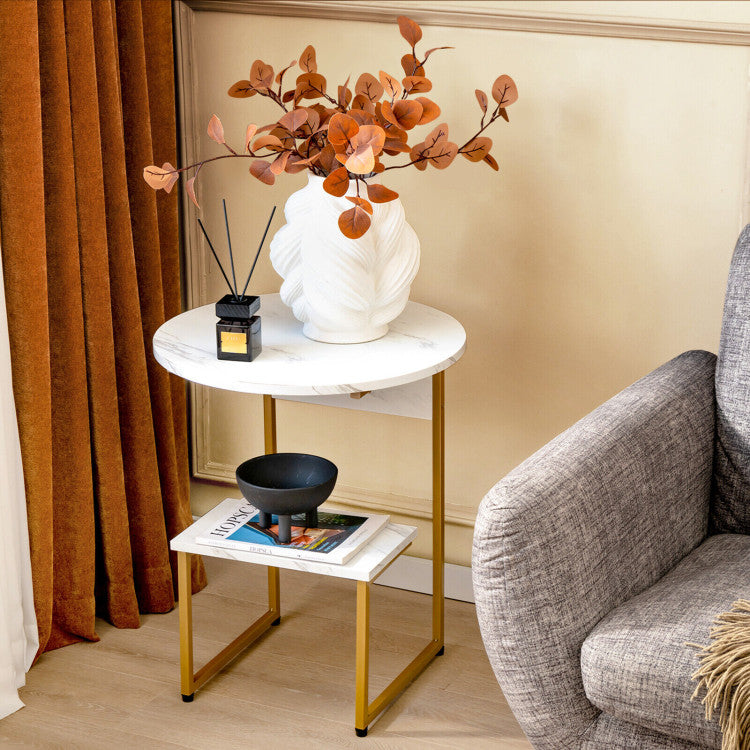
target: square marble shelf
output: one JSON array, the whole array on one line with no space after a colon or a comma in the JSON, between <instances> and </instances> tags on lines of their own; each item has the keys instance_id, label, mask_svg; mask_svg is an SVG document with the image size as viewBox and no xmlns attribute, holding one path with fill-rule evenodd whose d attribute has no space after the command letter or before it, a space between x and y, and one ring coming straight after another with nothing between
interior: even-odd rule
<instances>
[{"instance_id":1,"label":"square marble shelf","mask_svg":"<svg viewBox=\"0 0 750 750\"><path fill-rule=\"evenodd\" d=\"M170 549L176 551L228 559L280 568L289 569L354 580L371 582L402 552L411 544L417 533L416 527L406 525L390 523L371 540L346 564L336 564L283 557L269 553L256 553L198 543L196 539L222 519L230 511L237 498L227 498L170 541ZM324 504L319 510L333 510Z\"/></svg>"}]
</instances>

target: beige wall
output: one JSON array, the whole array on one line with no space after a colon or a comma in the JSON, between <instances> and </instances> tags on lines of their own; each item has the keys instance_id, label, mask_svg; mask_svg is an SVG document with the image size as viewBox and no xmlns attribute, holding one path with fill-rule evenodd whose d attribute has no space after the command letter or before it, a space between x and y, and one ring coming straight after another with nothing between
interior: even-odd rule
<instances>
[{"instance_id":1,"label":"beige wall","mask_svg":"<svg viewBox=\"0 0 750 750\"><path fill-rule=\"evenodd\" d=\"M435 54L428 68L434 97L457 140L474 132L479 118L473 89L489 87L496 76L507 72L517 81L521 99L510 109L510 125L499 121L490 133L501 172L460 159L446 171L393 170L386 183L398 191L422 245L422 263L411 298L446 310L464 323L469 345L463 360L447 372L447 559L469 564L472 517L484 493L516 464L599 403L672 356L691 348L717 349L727 264L745 213L743 192L747 175L748 55L747 47L514 31L424 26L424 46L454 45L457 49ZM226 90L258 56L279 69L313 42L321 71L333 82L382 69L397 71L405 46L394 24L196 11L193 15L193 88L199 153L215 153L204 129L212 112L221 116L227 135L240 145L247 122L265 123L277 114L269 101L229 99ZM371 491L383 507L403 509L407 523L424 513L430 489L429 423L283 402L279 406L279 449L317 451L338 463L344 496L357 499ZM194 458L201 477L225 478L241 460L262 451L261 409L258 398L201 390L196 413L201 421ZM284 177L271 189L249 177L245 161L224 162L201 173L204 221L219 234L221 197L227 197L237 246L250 255L270 209L304 184L305 176ZM703 21L750 23L749 3L493 3L486 7L629 16L647 15ZM221 277L199 246L191 252L192 305L205 304L223 294ZM194 482L193 509L200 514L226 495L238 495L237 488ZM281 283L263 254L253 292L277 292ZM430 554L425 526L415 546L415 554Z\"/></svg>"}]
</instances>

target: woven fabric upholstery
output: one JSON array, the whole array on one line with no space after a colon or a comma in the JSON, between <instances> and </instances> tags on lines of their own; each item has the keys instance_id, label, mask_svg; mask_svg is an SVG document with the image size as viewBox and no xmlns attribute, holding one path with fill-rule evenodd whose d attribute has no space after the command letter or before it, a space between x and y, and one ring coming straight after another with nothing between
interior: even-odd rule
<instances>
[{"instance_id":1,"label":"woven fabric upholstery","mask_svg":"<svg viewBox=\"0 0 750 750\"><path fill-rule=\"evenodd\" d=\"M686 642L708 644L710 627L717 614L729 610L736 599L747 596L750 586L750 536L723 534L710 537L652 587L621 605L605 617L584 641L581 654L581 666L585 691L589 700L604 712L647 728L711 748L721 748L721 732L717 721L706 722L702 703L689 699L696 685L690 678L699 665L699 650L684 646Z\"/></svg>"},{"instance_id":2,"label":"woven fabric upholstery","mask_svg":"<svg viewBox=\"0 0 750 750\"><path fill-rule=\"evenodd\" d=\"M587 733L581 746L581 750L707 750L704 746L685 741L654 732L603 713L598 718Z\"/></svg>"},{"instance_id":3,"label":"woven fabric upholstery","mask_svg":"<svg viewBox=\"0 0 750 750\"><path fill-rule=\"evenodd\" d=\"M702 541L706 534L714 436L714 355L695 351L682 354L611 399L518 466L489 492L480 505L474 535L473 572L477 612L485 647L509 705L537 750L579 749L583 737L600 712L585 697L580 667L580 646L598 621L620 604L652 585Z\"/></svg>"},{"instance_id":4,"label":"woven fabric upholstery","mask_svg":"<svg viewBox=\"0 0 750 750\"><path fill-rule=\"evenodd\" d=\"M714 530L750 534L750 224L739 237L731 263L726 296L719 354L716 371L717 426L714 498L712 502L711 525Z\"/></svg>"}]
</instances>

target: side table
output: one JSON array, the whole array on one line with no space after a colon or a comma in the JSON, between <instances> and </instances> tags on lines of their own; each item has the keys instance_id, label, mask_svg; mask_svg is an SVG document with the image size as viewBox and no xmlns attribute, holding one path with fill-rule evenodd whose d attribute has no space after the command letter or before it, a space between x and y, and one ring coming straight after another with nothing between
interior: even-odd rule
<instances>
[{"instance_id":1,"label":"side table","mask_svg":"<svg viewBox=\"0 0 750 750\"><path fill-rule=\"evenodd\" d=\"M154 335L153 348L157 361L172 373L196 383L229 390L263 395L265 453L277 452L275 397L324 397L327 404L333 394L360 394L391 389L431 377L432 467L432 555L433 559L432 638L422 651L371 703L368 698L369 617L369 587L372 580L409 545L417 530L392 523L346 566L304 562L305 570L357 580L357 609L355 730L360 737L367 734L368 725L444 650L444 414L445 392L444 371L464 354L466 339L463 327L451 315L411 301L383 338L362 344L338 345L316 342L303 337L301 326L277 295L261 296L262 354L251 363L217 360L213 304L193 309L165 322ZM195 692L270 627L279 623L281 617L279 571L281 567L300 567L301 561L247 553L195 544L196 528L214 520L218 506L171 542L178 555L178 572L181 660L181 689L184 701L192 700ZM212 555L268 565L269 608L261 617L197 672L193 673L190 554Z\"/></svg>"}]
</instances>

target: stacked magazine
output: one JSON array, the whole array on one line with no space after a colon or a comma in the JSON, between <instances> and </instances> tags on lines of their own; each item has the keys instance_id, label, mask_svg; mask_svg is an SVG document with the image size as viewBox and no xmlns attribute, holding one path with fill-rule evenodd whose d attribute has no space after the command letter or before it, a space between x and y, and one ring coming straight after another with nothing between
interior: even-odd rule
<instances>
[{"instance_id":1,"label":"stacked magazine","mask_svg":"<svg viewBox=\"0 0 750 750\"><path fill-rule=\"evenodd\" d=\"M292 516L291 542L286 544L279 543L276 515L272 517L273 526L262 528L259 524L259 511L245 499L227 499L220 506L224 512L220 520L195 538L198 543L247 551L336 564L345 564L369 541L389 523L389 516L366 514L351 515L319 509L317 527L305 527L305 514Z\"/></svg>"}]
</instances>

